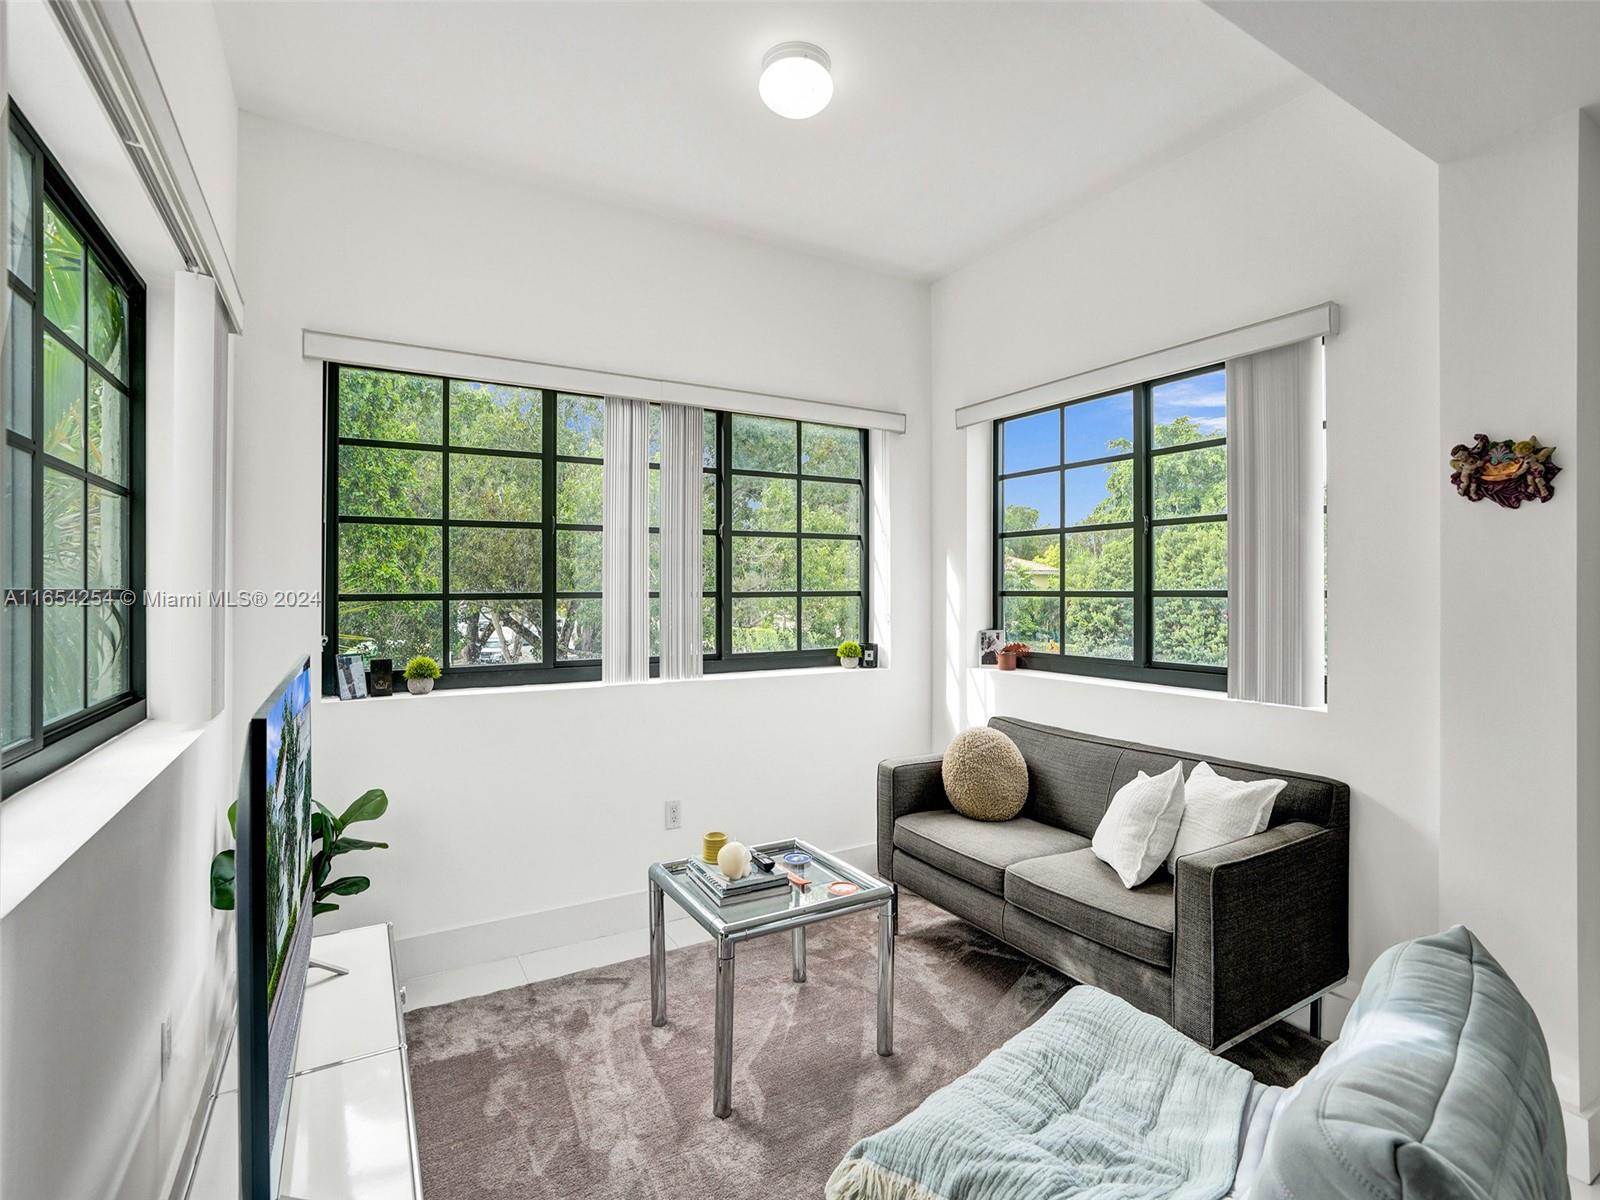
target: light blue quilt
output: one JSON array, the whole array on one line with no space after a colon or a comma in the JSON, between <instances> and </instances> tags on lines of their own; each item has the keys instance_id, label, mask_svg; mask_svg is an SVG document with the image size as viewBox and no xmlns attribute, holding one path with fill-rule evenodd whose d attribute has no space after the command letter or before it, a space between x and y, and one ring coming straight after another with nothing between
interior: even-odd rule
<instances>
[{"instance_id":1,"label":"light blue quilt","mask_svg":"<svg viewBox=\"0 0 1600 1200\"><path fill-rule=\"evenodd\" d=\"M1248 1072L1212 1055L1159 1020L1094 987L1073 987L1043 1018L992 1053L972 1071L936 1093L899 1123L856 1144L834 1172L825 1190L828 1200L1214 1200L1227 1194L1235 1174L1243 1113L1253 1082Z\"/></svg>"}]
</instances>

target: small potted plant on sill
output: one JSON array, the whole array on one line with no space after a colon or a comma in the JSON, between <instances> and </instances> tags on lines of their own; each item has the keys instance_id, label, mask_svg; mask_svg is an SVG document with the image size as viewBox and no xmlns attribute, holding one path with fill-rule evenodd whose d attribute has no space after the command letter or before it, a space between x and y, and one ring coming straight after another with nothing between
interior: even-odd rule
<instances>
[{"instance_id":1,"label":"small potted plant on sill","mask_svg":"<svg viewBox=\"0 0 1600 1200\"><path fill-rule=\"evenodd\" d=\"M859 642L854 640L844 640L837 649L837 656L842 666L846 668L857 668L860 664L862 648Z\"/></svg>"},{"instance_id":2,"label":"small potted plant on sill","mask_svg":"<svg viewBox=\"0 0 1600 1200\"><path fill-rule=\"evenodd\" d=\"M436 660L428 656L416 656L409 660L404 673L409 691L414 695L426 695L433 689L435 681L442 675L441 666Z\"/></svg>"},{"instance_id":3,"label":"small potted plant on sill","mask_svg":"<svg viewBox=\"0 0 1600 1200\"><path fill-rule=\"evenodd\" d=\"M1029 652L1029 647L1027 643L1017 642L1010 642L1000 647L996 653L996 658L998 669L1004 671L1011 671L1017 669L1019 660L1027 656Z\"/></svg>"}]
</instances>

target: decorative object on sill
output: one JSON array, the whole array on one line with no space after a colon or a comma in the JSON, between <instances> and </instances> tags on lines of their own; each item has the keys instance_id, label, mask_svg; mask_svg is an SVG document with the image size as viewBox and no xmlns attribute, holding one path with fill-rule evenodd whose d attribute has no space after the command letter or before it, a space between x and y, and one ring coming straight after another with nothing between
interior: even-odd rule
<instances>
[{"instance_id":1,"label":"decorative object on sill","mask_svg":"<svg viewBox=\"0 0 1600 1200\"><path fill-rule=\"evenodd\" d=\"M703 835L702 844L702 859L709 864L717 864L720 851L728 841L727 833L719 831L712 831Z\"/></svg>"},{"instance_id":2,"label":"decorative object on sill","mask_svg":"<svg viewBox=\"0 0 1600 1200\"><path fill-rule=\"evenodd\" d=\"M995 655L998 668L1003 671L1011 671L1017 669L1019 659L1026 657L1030 649L1027 643L1017 642L1010 642L1000 647Z\"/></svg>"},{"instance_id":3,"label":"decorative object on sill","mask_svg":"<svg viewBox=\"0 0 1600 1200\"><path fill-rule=\"evenodd\" d=\"M847 668L856 668L860 666L862 651L862 647L859 642L847 639L840 644L837 650L837 656L841 665Z\"/></svg>"},{"instance_id":4,"label":"decorative object on sill","mask_svg":"<svg viewBox=\"0 0 1600 1200\"><path fill-rule=\"evenodd\" d=\"M878 667L878 644L870 642L862 642L861 669L874 669Z\"/></svg>"},{"instance_id":5,"label":"decorative object on sill","mask_svg":"<svg viewBox=\"0 0 1600 1200\"><path fill-rule=\"evenodd\" d=\"M1005 642L1005 629L986 629L979 632L979 652L981 665L996 665L998 652L1001 647Z\"/></svg>"},{"instance_id":6,"label":"decorative object on sill","mask_svg":"<svg viewBox=\"0 0 1600 1200\"><path fill-rule=\"evenodd\" d=\"M342 700L365 698L368 694L365 668L362 655L337 655L335 659L337 690L338 697Z\"/></svg>"},{"instance_id":7,"label":"decorative object on sill","mask_svg":"<svg viewBox=\"0 0 1600 1200\"><path fill-rule=\"evenodd\" d=\"M1491 442L1486 434L1478 433L1470 444L1459 444L1451 449L1450 463L1452 470L1450 481L1460 495L1474 502L1487 498L1506 508L1517 509L1525 499L1546 502L1553 497L1553 480L1562 468L1550 461L1556 447L1541 446L1536 437L1514 442L1509 440Z\"/></svg>"},{"instance_id":8,"label":"decorative object on sill","mask_svg":"<svg viewBox=\"0 0 1600 1200\"><path fill-rule=\"evenodd\" d=\"M393 663L391 659L371 659L370 668L370 694L376 697L388 697L392 695L393 685Z\"/></svg>"},{"instance_id":9,"label":"decorative object on sill","mask_svg":"<svg viewBox=\"0 0 1600 1200\"><path fill-rule=\"evenodd\" d=\"M416 656L409 660L404 673L409 691L414 695L426 695L433 689L434 683L442 674L440 664L434 659L428 656Z\"/></svg>"},{"instance_id":10,"label":"decorative object on sill","mask_svg":"<svg viewBox=\"0 0 1600 1200\"><path fill-rule=\"evenodd\" d=\"M722 846L716 856L717 866L728 880L741 880L751 872L751 853L744 844L734 841L729 841Z\"/></svg>"},{"instance_id":11,"label":"decorative object on sill","mask_svg":"<svg viewBox=\"0 0 1600 1200\"><path fill-rule=\"evenodd\" d=\"M344 836L346 829L354 823L374 820L384 815L388 806L387 794L381 789L374 788L367 791L351 803L341 815L337 815L320 803L312 800L311 834L315 847L311 864L314 889L314 916L340 908L329 898L354 896L368 890L371 880L365 876L344 876L331 880L333 858L352 851L388 848L388 843ZM210 869L211 902L214 909L230 911L235 908L235 851L229 848L213 857ZM229 830L236 832L237 803L228 808Z\"/></svg>"}]
</instances>

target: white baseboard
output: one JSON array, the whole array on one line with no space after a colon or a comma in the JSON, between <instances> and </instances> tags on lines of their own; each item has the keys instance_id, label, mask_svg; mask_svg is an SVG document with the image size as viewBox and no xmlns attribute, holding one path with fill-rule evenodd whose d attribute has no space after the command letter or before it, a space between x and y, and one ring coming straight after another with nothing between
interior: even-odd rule
<instances>
[{"instance_id":1,"label":"white baseboard","mask_svg":"<svg viewBox=\"0 0 1600 1200\"><path fill-rule=\"evenodd\" d=\"M1576 1110L1563 1105L1562 1112L1568 1159L1568 1173L1571 1178L1585 1184L1593 1182L1600 1173L1600 1105L1583 1110Z\"/></svg>"},{"instance_id":2,"label":"white baseboard","mask_svg":"<svg viewBox=\"0 0 1600 1200\"><path fill-rule=\"evenodd\" d=\"M647 920L646 891L640 890L561 907L430 933L396 939L395 947L398 972L402 982L422 976L645 928ZM876 844L868 844L832 851L849 864L867 872L876 872Z\"/></svg>"}]
</instances>

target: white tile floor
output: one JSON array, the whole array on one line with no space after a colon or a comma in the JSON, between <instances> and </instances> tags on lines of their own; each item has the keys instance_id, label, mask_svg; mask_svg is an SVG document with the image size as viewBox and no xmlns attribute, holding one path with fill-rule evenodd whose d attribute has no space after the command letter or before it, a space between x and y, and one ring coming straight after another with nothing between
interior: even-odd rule
<instances>
[{"instance_id":1,"label":"white tile floor","mask_svg":"<svg viewBox=\"0 0 1600 1200\"><path fill-rule=\"evenodd\" d=\"M635 958L648 952L648 934L641 929L509 958L411 978L405 983L407 1011L428 1007ZM666 933L670 949L710 942L710 936L688 917L666 922ZM1572 1182L1572 1200L1600 1200L1600 1183L1584 1184Z\"/></svg>"},{"instance_id":2,"label":"white tile floor","mask_svg":"<svg viewBox=\"0 0 1600 1200\"><path fill-rule=\"evenodd\" d=\"M648 952L648 933L641 929L508 958L405 979L407 1011L443 1004L642 956ZM689 918L667 921L666 930L669 949L709 942L710 936Z\"/></svg>"}]
</instances>

